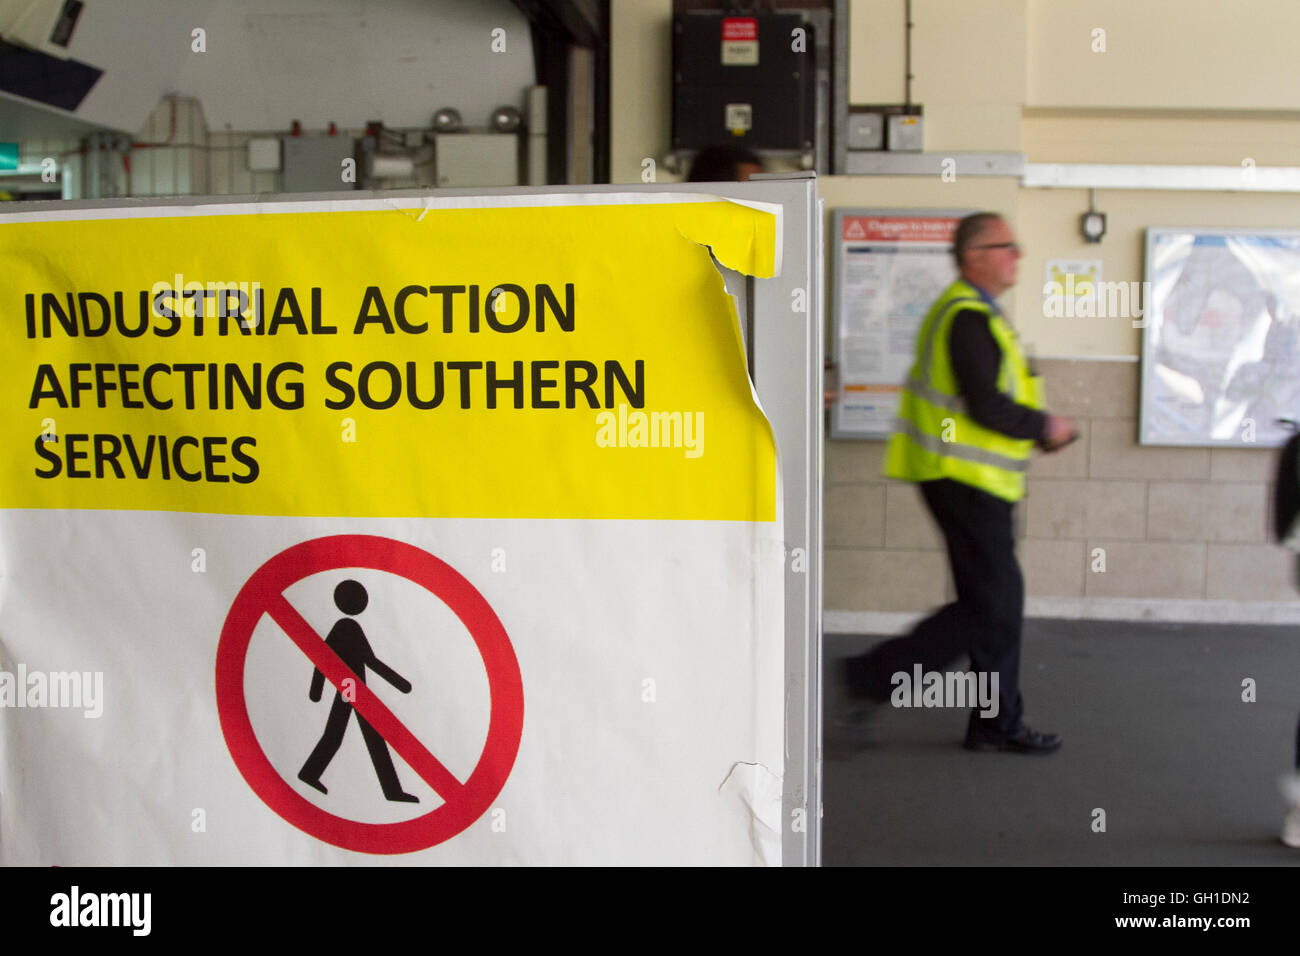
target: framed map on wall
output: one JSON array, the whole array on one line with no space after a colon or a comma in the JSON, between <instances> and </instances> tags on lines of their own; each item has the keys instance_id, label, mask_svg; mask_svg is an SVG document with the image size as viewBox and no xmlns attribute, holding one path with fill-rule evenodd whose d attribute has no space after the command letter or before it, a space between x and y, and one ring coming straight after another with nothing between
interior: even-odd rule
<instances>
[{"instance_id":1,"label":"framed map on wall","mask_svg":"<svg viewBox=\"0 0 1300 956\"><path fill-rule=\"evenodd\" d=\"M1156 445L1278 447L1291 434L1277 419L1300 419L1300 230L1153 228L1147 230L1140 425L1140 443Z\"/></svg>"}]
</instances>

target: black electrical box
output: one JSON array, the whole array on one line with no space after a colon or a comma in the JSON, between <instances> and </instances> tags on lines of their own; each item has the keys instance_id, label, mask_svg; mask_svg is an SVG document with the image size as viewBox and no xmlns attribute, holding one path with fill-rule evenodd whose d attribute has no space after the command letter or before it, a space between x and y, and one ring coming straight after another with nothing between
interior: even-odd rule
<instances>
[{"instance_id":1,"label":"black electrical box","mask_svg":"<svg viewBox=\"0 0 1300 956\"><path fill-rule=\"evenodd\" d=\"M728 13L717 11L696 11L674 16L672 149L691 152L716 144L730 143L754 150L810 152L814 147L816 95L813 26L798 13Z\"/></svg>"}]
</instances>

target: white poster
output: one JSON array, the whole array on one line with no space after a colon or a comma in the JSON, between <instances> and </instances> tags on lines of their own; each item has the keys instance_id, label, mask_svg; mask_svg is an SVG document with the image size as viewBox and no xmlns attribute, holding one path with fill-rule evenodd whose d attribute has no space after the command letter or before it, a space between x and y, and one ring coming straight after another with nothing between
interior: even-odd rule
<instances>
[{"instance_id":1,"label":"white poster","mask_svg":"<svg viewBox=\"0 0 1300 956\"><path fill-rule=\"evenodd\" d=\"M1291 434L1277 423L1279 418L1300 418L1300 233L1262 230L1232 231L1170 228L1148 230L1147 280L1143 296L1145 310L1142 384L1141 440L1144 444L1278 446Z\"/></svg>"},{"instance_id":2,"label":"white poster","mask_svg":"<svg viewBox=\"0 0 1300 956\"><path fill-rule=\"evenodd\" d=\"M886 437L891 430L902 385L913 362L917 330L928 309L957 275L951 252L952 239L960 214L938 213L838 211L835 281L837 309L837 360L840 392L833 416L832 437Z\"/></svg>"},{"instance_id":3,"label":"white poster","mask_svg":"<svg viewBox=\"0 0 1300 956\"><path fill-rule=\"evenodd\" d=\"M778 231L770 209L707 198L567 196L546 204L513 200L403 200L82 210L0 217L0 299L9 310L0 536L0 863L34 866L364 864L779 864L783 757L783 542L775 445L746 373L735 310L710 256L749 275L773 275Z\"/></svg>"}]
</instances>

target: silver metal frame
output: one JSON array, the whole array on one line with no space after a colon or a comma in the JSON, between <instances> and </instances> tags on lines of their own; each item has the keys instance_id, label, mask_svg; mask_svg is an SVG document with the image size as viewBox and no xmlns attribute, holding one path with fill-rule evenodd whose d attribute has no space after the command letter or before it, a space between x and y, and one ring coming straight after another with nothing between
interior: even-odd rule
<instances>
[{"instance_id":1,"label":"silver metal frame","mask_svg":"<svg viewBox=\"0 0 1300 956\"><path fill-rule=\"evenodd\" d=\"M781 467L786 548L785 581L786 758L783 781L782 859L785 865L821 865L822 757L822 508L824 315L823 209L814 173L761 174L744 183L681 184L696 192L710 192L730 198L781 203L784 209L782 275L753 281L752 377L762 406L774 430ZM792 299L796 289L804 289L807 313L792 313ZM807 571L793 571L793 551L802 547ZM803 831L792 829L797 810L803 810Z\"/></svg>"},{"instance_id":2,"label":"silver metal frame","mask_svg":"<svg viewBox=\"0 0 1300 956\"><path fill-rule=\"evenodd\" d=\"M928 152L916 153L852 150L847 152L845 172L851 175L909 175L941 177L945 171L944 163L951 159L955 164L953 172L955 176L982 176L1023 177L1027 167L1024 154L995 152Z\"/></svg>"},{"instance_id":3,"label":"silver metal frame","mask_svg":"<svg viewBox=\"0 0 1300 956\"><path fill-rule=\"evenodd\" d=\"M1027 188L1087 188L1200 191L1300 192L1300 167L1260 166L1229 166L1105 164L1024 163L1020 186Z\"/></svg>"},{"instance_id":4,"label":"silver metal frame","mask_svg":"<svg viewBox=\"0 0 1300 956\"><path fill-rule=\"evenodd\" d=\"M849 0L834 0L833 28L833 71L831 95L833 117L832 144L832 164L830 172L836 175L842 175L848 172L847 167L848 152L846 142L849 117L848 37L850 23Z\"/></svg>"}]
</instances>

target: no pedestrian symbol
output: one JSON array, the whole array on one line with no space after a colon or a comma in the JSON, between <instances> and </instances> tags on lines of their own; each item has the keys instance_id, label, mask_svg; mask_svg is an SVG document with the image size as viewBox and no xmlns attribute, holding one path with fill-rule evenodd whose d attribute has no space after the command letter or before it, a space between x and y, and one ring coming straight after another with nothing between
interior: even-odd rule
<instances>
[{"instance_id":1,"label":"no pedestrian symbol","mask_svg":"<svg viewBox=\"0 0 1300 956\"><path fill-rule=\"evenodd\" d=\"M275 555L254 573L238 594L225 620L216 655L216 696L223 734L234 762L255 793L286 821L318 839L349 850L374 853L403 853L425 849L458 835L484 813L503 788L517 756L523 723L522 681L517 660L505 629L482 595L448 564L412 545L379 536L341 535L306 541ZM486 670L492 707L486 741L474 771L462 783L368 688L285 597L285 591L300 580L321 572L361 568L396 574L428 590L454 612L472 636ZM357 714L438 794L444 803L427 814L398 823L365 823L334 815L301 796L276 770L255 737L244 689L244 675L250 641L262 616L267 614L335 688L347 687Z\"/></svg>"}]
</instances>

